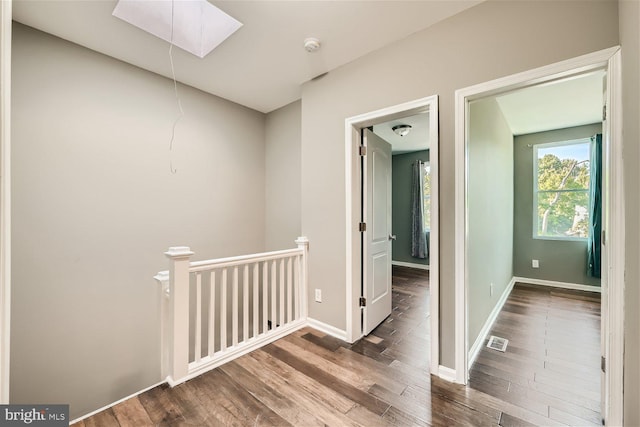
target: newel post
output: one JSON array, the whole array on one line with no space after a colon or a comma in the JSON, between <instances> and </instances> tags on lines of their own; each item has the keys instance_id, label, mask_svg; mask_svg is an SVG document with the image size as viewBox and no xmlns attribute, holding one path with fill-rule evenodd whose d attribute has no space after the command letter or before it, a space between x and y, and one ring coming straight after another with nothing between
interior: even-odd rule
<instances>
[{"instance_id":1,"label":"newel post","mask_svg":"<svg viewBox=\"0 0 640 427\"><path fill-rule=\"evenodd\" d=\"M169 329L170 321L170 286L169 271L162 271L157 273L154 277L160 287L160 297L159 301L160 307L160 338L161 360L161 378L167 378L170 374L170 351L169 347L171 334Z\"/></svg>"},{"instance_id":2,"label":"newel post","mask_svg":"<svg viewBox=\"0 0 640 427\"><path fill-rule=\"evenodd\" d=\"M169 345L169 383L174 383L187 376L188 372L189 340L189 279L190 257L194 254L189 247L170 247L165 254L171 261L169 272L170 313L169 328L170 332Z\"/></svg>"},{"instance_id":3,"label":"newel post","mask_svg":"<svg viewBox=\"0 0 640 427\"><path fill-rule=\"evenodd\" d=\"M306 320L308 313L308 302L307 298L308 282L308 263L309 241L307 237L301 236L296 239L295 242L300 250L301 249L303 253L302 258L300 276L300 299L301 299L300 303L301 317Z\"/></svg>"}]
</instances>

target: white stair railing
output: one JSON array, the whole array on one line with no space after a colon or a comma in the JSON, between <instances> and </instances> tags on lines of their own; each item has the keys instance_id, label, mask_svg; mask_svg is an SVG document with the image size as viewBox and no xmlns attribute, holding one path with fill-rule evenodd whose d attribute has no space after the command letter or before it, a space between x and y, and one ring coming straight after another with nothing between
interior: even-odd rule
<instances>
[{"instance_id":1,"label":"white stair railing","mask_svg":"<svg viewBox=\"0 0 640 427\"><path fill-rule=\"evenodd\" d=\"M170 260L170 271L158 273L155 278L163 287L161 308L162 348L162 374L172 386L176 385L293 332L306 324L307 314L307 271L308 241L304 236L296 239L297 249L292 249L220 259L192 262L191 258L194 254L189 247L171 247L165 254Z\"/></svg>"}]
</instances>

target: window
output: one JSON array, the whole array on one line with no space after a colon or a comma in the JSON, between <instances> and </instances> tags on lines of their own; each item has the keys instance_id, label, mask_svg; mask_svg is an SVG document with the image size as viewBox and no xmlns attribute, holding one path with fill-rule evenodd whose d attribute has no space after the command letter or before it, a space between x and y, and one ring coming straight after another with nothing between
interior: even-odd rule
<instances>
[{"instance_id":1,"label":"window","mask_svg":"<svg viewBox=\"0 0 640 427\"><path fill-rule=\"evenodd\" d=\"M589 223L590 142L588 138L575 141L536 145L534 151L534 238L551 239L580 239L588 237Z\"/></svg>"},{"instance_id":2,"label":"window","mask_svg":"<svg viewBox=\"0 0 640 427\"><path fill-rule=\"evenodd\" d=\"M430 198L431 190L431 184L430 167L429 163L423 163L424 169L424 213L423 217L424 221L424 230L429 232L430 228L430 224L431 202Z\"/></svg>"}]
</instances>

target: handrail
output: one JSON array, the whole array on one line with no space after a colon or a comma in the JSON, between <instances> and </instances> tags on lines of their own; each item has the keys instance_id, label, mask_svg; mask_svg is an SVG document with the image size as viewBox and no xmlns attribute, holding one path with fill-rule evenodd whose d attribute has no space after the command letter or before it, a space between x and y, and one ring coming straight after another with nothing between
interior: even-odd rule
<instances>
[{"instance_id":1,"label":"handrail","mask_svg":"<svg viewBox=\"0 0 640 427\"><path fill-rule=\"evenodd\" d=\"M309 240L305 237L300 237L295 241L297 248L193 262L189 259L195 254L186 246L171 247L165 254L170 260L170 270L158 273L154 278L162 285L161 309L162 347L161 363L164 375L172 387L282 337L302 327L307 324L307 271Z\"/></svg>"},{"instance_id":2,"label":"handrail","mask_svg":"<svg viewBox=\"0 0 640 427\"><path fill-rule=\"evenodd\" d=\"M191 272L206 271L214 268L229 267L243 264L249 262L259 262L272 260L281 258L285 256L291 256L303 253L303 249L297 248L295 249L291 249L267 252L255 254L200 261L192 262L191 261L189 271Z\"/></svg>"}]
</instances>

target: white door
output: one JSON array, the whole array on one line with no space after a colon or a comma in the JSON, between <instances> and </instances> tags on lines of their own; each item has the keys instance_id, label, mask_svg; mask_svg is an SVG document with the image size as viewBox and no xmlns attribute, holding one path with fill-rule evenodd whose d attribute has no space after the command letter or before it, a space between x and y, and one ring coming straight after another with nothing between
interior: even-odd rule
<instances>
[{"instance_id":1,"label":"white door","mask_svg":"<svg viewBox=\"0 0 640 427\"><path fill-rule=\"evenodd\" d=\"M367 129L363 129L363 143L366 147L366 152L364 164L366 165L365 184L366 190L363 204L364 208L363 217L366 224L366 230L363 234L363 250L364 278L363 295L366 301L363 311L363 321L364 335L368 334L387 317L392 313L391 268L391 199L391 172L392 168L391 145Z\"/></svg>"},{"instance_id":2,"label":"white door","mask_svg":"<svg viewBox=\"0 0 640 427\"><path fill-rule=\"evenodd\" d=\"M603 118L602 127L603 131L602 152L602 172L601 176L602 182L602 230L604 238L602 241L601 254L601 357L604 361L608 360L608 345L607 341L608 333L608 306L609 302L608 293L608 281L609 269L608 252L609 246L605 240L609 226L609 219L610 213L606 208L610 203L609 183L610 167L609 153L611 130L610 123L607 119L604 113ZM601 415L603 420L608 420L608 407L606 398L609 394L605 363L601 363L603 369L601 369ZM609 72L603 77L603 102L605 111L609 110L607 94Z\"/></svg>"}]
</instances>

